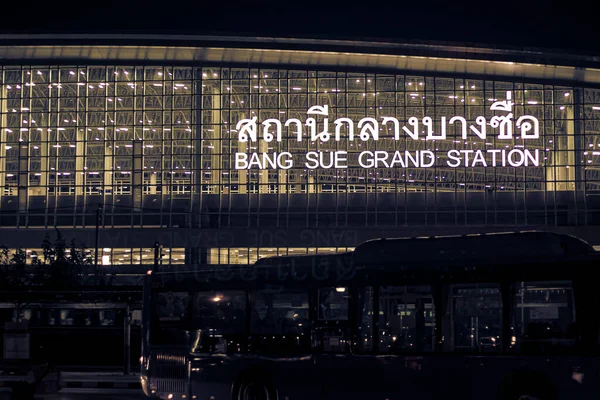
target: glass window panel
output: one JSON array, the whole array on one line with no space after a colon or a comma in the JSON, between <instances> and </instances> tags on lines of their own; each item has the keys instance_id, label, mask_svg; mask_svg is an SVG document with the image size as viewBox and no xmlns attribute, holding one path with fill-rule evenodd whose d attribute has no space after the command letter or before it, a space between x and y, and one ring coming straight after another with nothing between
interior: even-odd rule
<instances>
[{"instance_id":1,"label":"glass window panel","mask_svg":"<svg viewBox=\"0 0 600 400\"><path fill-rule=\"evenodd\" d=\"M443 326L444 330L444 342L447 350L473 352L499 352L502 348L501 334L502 330L502 303L499 285L491 284L463 284L451 286L450 302Z\"/></svg>"},{"instance_id":2,"label":"glass window panel","mask_svg":"<svg viewBox=\"0 0 600 400\"><path fill-rule=\"evenodd\" d=\"M267 291L257 291L255 297L251 322L251 331L253 334L300 335L308 334L310 327L308 299L308 294L303 292L289 292L275 293Z\"/></svg>"},{"instance_id":3,"label":"glass window panel","mask_svg":"<svg viewBox=\"0 0 600 400\"><path fill-rule=\"evenodd\" d=\"M318 290L319 298L319 312L318 310L319 320L330 321L348 320L349 298L349 288L345 287L335 287L331 288L321 288Z\"/></svg>"},{"instance_id":4,"label":"glass window panel","mask_svg":"<svg viewBox=\"0 0 600 400\"><path fill-rule=\"evenodd\" d=\"M193 324L195 329L210 330L212 334L241 333L245 332L246 297L244 292L238 291L224 291L222 292L199 292L194 294L193 302Z\"/></svg>"},{"instance_id":5,"label":"glass window panel","mask_svg":"<svg viewBox=\"0 0 600 400\"><path fill-rule=\"evenodd\" d=\"M526 353L546 354L575 347L577 337L575 323L576 319L572 285L571 281L547 281L545 282L521 282L515 285L514 307L512 311L513 324L511 330L513 335L511 339L511 348Z\"/></svg>"},{"instance_id":6,"label":"glass window panel","mask_svg":"<svg viewBox=\"0 0 600 400\"><path fill-rule=\"evenodd\" d=\"M356 347L359 352L368 352L373 350L373 305L374 291L372 287L368 287L359 289L358 306L358 311L359 319Z\"/></svg>"},{"instance_id":7,"label":"glass window panel","mask_svg":"<svg viewBox=\"0 0 600 400\"><path fill-rule=\"evenodd\" d=\"M379 352L389 353L413 351L417 352L434 351L435 345L435 312L432 293L430 286L401 286L397 287L381 287L380 292L380 335Z\"/></svg>"}]
</instances>

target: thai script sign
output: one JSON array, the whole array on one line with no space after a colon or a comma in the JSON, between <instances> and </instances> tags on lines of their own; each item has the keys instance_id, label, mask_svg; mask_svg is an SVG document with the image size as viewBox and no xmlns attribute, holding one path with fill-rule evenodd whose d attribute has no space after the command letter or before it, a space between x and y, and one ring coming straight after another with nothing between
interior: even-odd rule
<instances>
[{"instance_id":1,"label":"thai script sign","mask_svg":"<svg viewBox=\"0 0 600 400\"><path fill-rule=\"evenodd\" d=\"M284 127L291 127L295 138L300 143L306 135L313 142L341 141L343 130L347 130L347 141L378 141L380 128L392 128L394 133L394 140L400 140L402 136L417 140L447 140L447 130L450 125L459 127L462 139L467 140L470 135L483 139L488 137L488 127L495 129L498 140L512 140L515 130L522 140L539 139L539 120L532 115L522 115L515 120L513 112L512 92L507 91L506 100L496 101L491 105L490 110L505 113L491 117L477 116L474 124L468 122L463 116L440 117L440 132L434 132L434 120L427 116L420 118L413 116L409 117L404 127L396 117L366 117L359 120L356 124L352 119L345 117L335 119L330 127L328 105L310 107L307 112L308 117L304 123L295 117L283 122L272 117L258 124L257 117L240 120L236 126L239 142L257 142L260 138L266 142L279 142L283 140L282 132ZM510 150L502 149L470 150L449 150L446 154L445 164L449 167L526 166L539 166L540 155L538 149L532 150L515 148ZM436 162L436 156L429 150L385 152L384 151L365 151L358 153L358 164L363 168L403 168L412 166L426 168L434 166ZM294 165L293 155L289 152L273 153L249 153L237 152L235 156L235 169L291 169ZM348 168L348 151L310 151L305 154L304 169L331 168L339 169ZM316 121L319 115L323 121Z\"/></svg>"}]
</instances>

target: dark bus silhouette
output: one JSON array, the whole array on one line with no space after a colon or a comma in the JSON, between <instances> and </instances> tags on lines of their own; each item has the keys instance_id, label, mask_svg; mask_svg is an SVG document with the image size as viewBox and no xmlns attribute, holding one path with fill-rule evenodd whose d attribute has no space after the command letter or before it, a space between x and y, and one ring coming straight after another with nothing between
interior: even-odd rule
<instances>
[{"instance_id":1,"label":"dark bus silhouette","mask_svg":"<svg viewBox=\"0 0 600 400\"><path fill-rule=\"evenodd\" d=\"M413 399L467 398L488 399L576 399L599 394L599 361L600 292L594 279L600 258L589 244L571 236L540 232L523 232L466 236L372 240L358 246L354 251L336 255L288 256L261 259L252 266L223 267L193 272L148 272L144 289L142 385L147 396L166 399Z\"/></svg>"}]
</instances>

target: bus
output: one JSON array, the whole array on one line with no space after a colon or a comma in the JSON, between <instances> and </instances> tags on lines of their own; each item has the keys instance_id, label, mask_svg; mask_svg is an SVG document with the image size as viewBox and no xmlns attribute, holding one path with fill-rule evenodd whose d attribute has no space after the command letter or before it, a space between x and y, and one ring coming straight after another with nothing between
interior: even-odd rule
<instances>
[{"instance_id":1,"label":"bus","mask_svg":"<svg viewBox=\"0 0 600 400\"><path fill-rule=\"evenodd\" d=\"M248 400L299 399L436 399L447 398L528 400L588 399L600 397L599 355L600 291L595 280L600 257L590 245L575 237L545 232L519 232L445 237L375 239L361 244L350 252L332 255L286 256L260 259L254 265L172 272L148 271L144 286L141 383L146 396L164 399Z\"/></svg>"}]
</instances>

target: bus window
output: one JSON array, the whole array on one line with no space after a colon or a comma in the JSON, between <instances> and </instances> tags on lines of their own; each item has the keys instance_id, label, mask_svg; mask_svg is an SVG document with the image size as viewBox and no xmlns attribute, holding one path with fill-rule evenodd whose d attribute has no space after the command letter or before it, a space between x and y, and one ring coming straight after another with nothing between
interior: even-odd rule
<instances>
[{"instance_id":1,"label":"bus window","mask_svg":"<svg viewBox=\"0 0 600 400\"><path fill-rule=\"evenodd\" d=\"M75 313L75 310L62 309L61 311L60 309L60 325L73 325Z\"/></svg>"},{"instance_id":2,"label":"bus window","mask_svg":"<svg viewBox=\"0 0 600 400\"><path fill-rule=\"evenodd\" d=\"M374 291L372 287L368 287L359 289L358 304L358 310L359 320L357 340L356 347L359 352L370 352L373 348L372 339L373 331L372 333L373 321L373 293Z\"/></svg>"},{"instance_id":3,"label":"bus window","mask_svg":"<svg viewBox=\"0 0 600 400\"><path fill-rule=\"evenodd\" d=\"M309 327L309 317L308 294L304 292L289 292L275 293L267 291L256 292L251 321L251 332L254 334L263 334L284 335L288 334L301 335L308 333Z\"/></svg>"},{"instance_id":4,"label":"bus window","mask_svg":"<svg viewBox=\"0 0 600 400\"><path fill-rule=\"evenodd\" d=\"M319 288L319 320L332 321L348 320L348 305L349 297L348 288L344 287L328 287L328 288Z\"/></svg>"},{"instance_id":5,"label":"bus window","mask_svg":"<svg viewBox=\"0 0 600 400\"><path fill-rule=\"evenodd\" d=\"M527 353L534 353L545 354L574 346L576 342L574 298L571 281L548 281L544 282L520 282L516 284L515 291L514 305L511 318L513 322L511 329L513 333L511 340L511 348Z\"/></svg>"},{"instance_id":6,"label":"bus window","mask_svg":"<svg viewBox=\"0 0 600 400\"><path fill-rule=\"evenodd\" d=\"M188 316L189 292L154 292L153 299L154 304L150 335L152 338L153 343L165 345L188 345L190 340L189 336L189 332L182 329L188 322ZM110 321L110 316L105 316L103 321Z\"/></svg>"},{"instance_id":7,"label":"bus window","mask_svg":"<svg viewBox=\"0 0 600 400\"><path fill-rule=\"evenodd\" d=\"M193 324L195 329L209 329L217 333L245 333L245 315L246 301L245 292L241 291L225 291L223 292L199 292L194 294L193 307Z\"/></svg>"},{"instance_id":8,"label":"bus window","mask_svg":"<svg viewBox=\"0 0 600 400\"><path fill-rule=\"evenodd\" d=\"M47 309L46 312L46 317L47 325L52 326L58 325L57 324L57 323L59 312L57 309Z\"/></svg>"},{"instance_id":9,"label":"bus window","mask_svg":"<svg viewBox=\"0 0 600 400\"><path fill-rule=\"evenodd\" d=\"M117 322L122 322L122 318L118 318L117 313L115 310L100 310L99 313L100 325L105 326L111 326L120 325L122 324Z\"/></svg>"},{"instance_id":10,"label":"bus window","mask_svg":"<svg viewBox=\"0 0 600 400\"><path fill-rule=\"evenodd\" d=\"M427 285L416 286L382 287L380 293L380 315L379 332L380 336L379 351L383 353L389 353L411 351L434 351L435 343L435 312L431 287Z\"/></svg>"},{"instance_id":11,"label":"bus window","mask_svg":"<svg viewBox=\"0 0 600 400\"><path fill-rule=\"evenodd\" d=\"M188 292L161 292L156 294L156 303L157 317L159 321L184 321L187 316L188 300L189 296Z\"/></svg>"},{"instance_id":12,"label":"bus window","mask_svg":"<svg viewBox=\"0 0 600 400\"><path fill-rule=\"evenodd\" d=\"M450 315L446 315L444 327L454 331L445 333L445 342L449 344L454 351L466 351L499 352L501 348L502 301L500 288L499 284L460 284L451 286L451 294L452 298Z\"/></svg>"}]
</instances>

